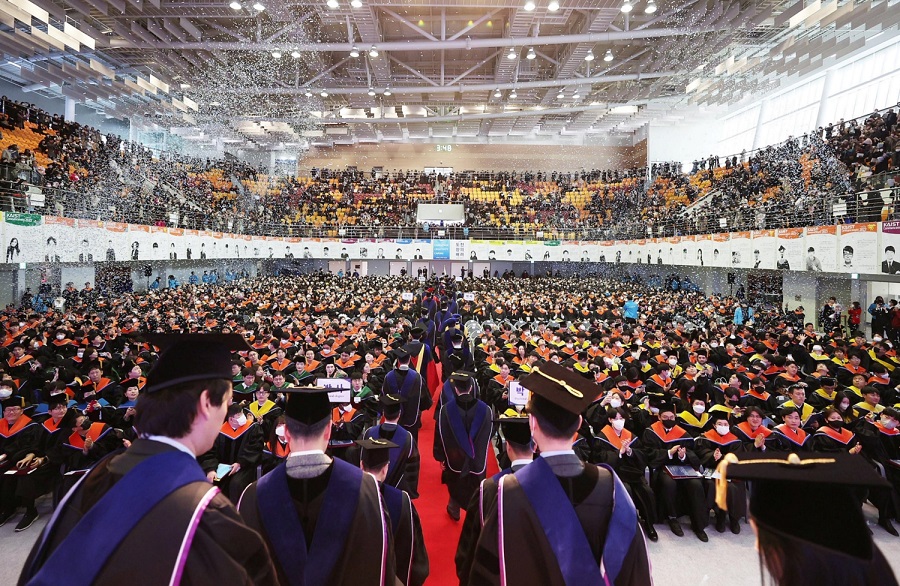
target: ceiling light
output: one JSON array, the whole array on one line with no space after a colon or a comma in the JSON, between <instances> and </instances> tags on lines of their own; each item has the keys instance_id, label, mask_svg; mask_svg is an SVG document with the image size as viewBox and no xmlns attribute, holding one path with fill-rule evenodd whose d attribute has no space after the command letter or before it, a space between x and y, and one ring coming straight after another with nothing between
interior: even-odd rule
<instances>
[{"instance_id":1,"label":"ceiling light","mask_svg":"<svg viewBox=\"0 0 900 586\"><path fill-rule=\"evenodd\" d=\"M377 49L374 45L370 48L368 55L372 58L376 58L380 55Z\"/></svg>"},{"instance_id":2,"label":"ceiling light","mask_svg":"<svg viewBox=\"0 0 900 586\"><path fill-rule=\"evenodd\" d=\"M374 88L370 87L368 90L368 95L371 96L375 96L376 94Z\"/></svg>"},{"instance_id":3,"label":"ceiling light","mask_svg":"<svg viewBox=\"0 0 900 586\"><path fill-rule=\"evenodd\" d=\"M502 95L499 89L496 89L493 95L494 98L500 98Z\"/></svg>"},{"instance_id":4,"label":"ceiling light","mask_svg":"<svg viewBox=\"0 0 900 586\"><path fill-rule=\"evenodd\" d=\"M510 48L509 52L507 55L507 59L512 60L516 59L517 55L514 49Z\"/></svg>"},{"instance_id":5,"label":"ceiling light","mask_svg":"<svg viewBox=\"0 0 900 586\"><path fill-rule=\"evenodd\" d=\"M389 96L393 94L392 93L389 87L385 89L384 94L385 96Z\"/></svg>"},{"instance_id":6,"label":"ceiling light","mask_svg":"<svg viewBox=\"0 0 900 586\"><path fill-rule=\"evenodd\" d=\"M632 0L625 0L621 8L621 12L626 13L630 13L633 9L633 7Z\"/></svg>"},{"instance_id":7,"label":"ceiling light","mask_svg":"<svg viewBox=\"0 0 900 586\"><path fill-rule=\"evenodd\" d=\"M648 14L654 14L657 10L657 6L655 0L649 0L649 1L645 9L645 13Z\"/></svg>"},{"instance_id":8,"label":"ceiling light","mask_svg":"<svg viewBox=\"0 0 900 586\"><path fill-rule=\"evenodd\" d=\"M580 97L580 96L577 92L575 93L574 93L572 97L574 100L578 100Z\"/></svg>"},{"instance_id":9,"label":"ceiling light","mask_svg":"<svg viewBox=\"0 0 900 586\"><path fill-rule=\"evenodd\" d=\"M362 3L361 0L351 0L350 5L354 8L358 8L362 7Z\"/></svg>"},{"instance_id":10,"label":"ceiling light","mask_svg":"<svg viewBox=\"0 0 900 586\"><path fill-rule=\"evenodd\" d=\"M312 97L313 95L313 93L308 89L306 89L304 93L305 97Z\"/></svg>"},{"instance_id":11,"label":"ceiling light","mask_svg":"<svg viewBox=\"0 0 900 586\"><path fill-rule=\"evenodd\" d=\"M535 51L533 47L530 47L528 51L526 58L530 60L536 59L536 55Z\"/></svg>"},{"instance_id":12,"label":"ceiling light","mask_svg":"<svg viewBox=\"0 0 900 586\"><path fill-rule=\"evenodd\" d=\"M237 10L241 10L242 6L240 3L235 0L229 4L230 9L231 8L237 11Z\"/></svg>"},{"instance_id":13,"label":"ceiling light","mask_svg":"<svg viewBox=\"0 0 900 586\"><path fill-rule=\"evenodd\" d=\"M253 5L254 10L258 11L260 12L265 10L265 6L263 5L259 2L255 2Z\"/></svg>"},{"instance_id":14,"label":"ceiling light","mask_svg":"<svg viewBox=\"0 0 900 586\"><path fill-rule=\"evenodd\" d=\"M350 52L350 57L354 58L358 58L360 54L359 49L355 46L353 46Z\"/></svg>"},{"instance_id":15,"label":"ceiling light","mask_svg":"<svg viewBox=\"0 0 900 586\"><path fill-rule=\"evenodd\" d=\"M329 94L328 93L325 89L320 92L320 96L323 98L327 98Z\"/></svg>"},{"instance_id":16,"label":"ceiling light","mask_svg":"<svg viewBox=\"0 0 900 586\"><path fill-rule=\"evenodd\" d=\"M301 53L298 51L295 50L291 52L291 57L295 59L299 58L301 57Z\"/></svg>"},{"instance_id":17,"label":"ceiling light","mask_svg":"<svg viewBox=\"0 0 900 586\"><path fill-rule=\"evenodd\" d=\"M557 0L552 0L548 5L547 9L551 12L555 12L559 10L560 7L559 2L555 1Z\"/></svg>"},{"instance_id":18,"label":"ceiling light","mask_svg":"<svg viewBox=\"0 0 900 586\"><path fill-rule=\"evenodd\" d=\"M513 91L509 94L509 98L512 99L516 99L517 97L517 95L516 90L511 90Z\"/></svg>"},{"instance_id":19,"label":"ceiling light","mask_svg":"<svg viewBox=\"0 0 900 586\"><path fill-rule=\"evenodd\" d=\"M593 61L595 57L592 51L593 50L589 50L584 59L586 61Z\"/></svg>"},{"instance_id":20,"label":"ceiling light","mask_svg":"<svg viewBox=\"0 0 900 586\"><path fill-rule=\"evenodd\" d=\"M534 1L532 0L527 0L524 5L524 9L527 11L531 11L535 10L536 6Z\"/></svg>"},{"instance_id":21,"label":"ceiling light","mask_svg":"<svg viewBox=\"0 0 900 586\"><path fill-rule=\"evenodd\" d=\"M614 57L610 49L608 49L605 54L603 58L604 62L608 62L613 61Z\"/></svg>"},{"instance_id":22,"label":"ceiling light","mask_svg":"<svg viewBox=\"0 0 900 586\"><path fill-rule=\"evenodd\" d=\"M333 9L337 9L339 6L339 4L337 0L327 0L326 4L329 8Z\"/></svg>"},{"instance_id":23,"label":"ceiling light","mask_svg":"<svg viewBox=\"0 0 900 586\"><path fill-rule=\"evenodd\" d=\"M563 91L561 91L556 95L557 99L563 99L565 96Z\"/></svg>"},{"instance_id":24,"label":"ceiling light","mask_svg":"<svg viewBox=\"0 0 900 586\"><path fill-rule=\"evenodd\" d=\"M271 54L273 58L278 59L279 59L282 57L282 53L278 50L274 50Z\"/></svg>"}]
</instances>

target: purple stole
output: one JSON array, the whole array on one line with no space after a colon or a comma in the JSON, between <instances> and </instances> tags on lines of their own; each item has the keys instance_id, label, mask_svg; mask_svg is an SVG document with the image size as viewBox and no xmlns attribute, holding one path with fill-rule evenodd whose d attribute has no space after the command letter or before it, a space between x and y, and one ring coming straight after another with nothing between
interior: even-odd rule
<instances>
[{"instance_id":1,"label":"purple stole","mask_svg":"<svg viewBox=\"0 0 900 586\"><path fill-rule=\"evenodd\" d=\"M403 491L393 486L381 483L382 493L387 511L391 520L392 530L392 535L396 536L399 528L399 525L402 514L402 507L403 501L402 497Z\"/></svg>"},{"instance_id":2,"label":"purple stole","mask_svg":"<svg viewBox=\"0 0 900 586\"><path fill-rule=\"evenodd\" d=\"M480 401L473 407L478 410L473 420L471 428L467 431L464 424L463 419L457 407L455 400L445 406L448 420L452 434L455 440L470 460L475 460L475 451L474 440L478 433L482 424L490 409L487 405Z\"/></svg>"},{"instance_id":3,"label":"purple stole","mask_svg":"<svg viewBox=\"0 0 900 586\"><path fill-rule=\"evenodd\" d=\"M111 488L78 522L56 549L48 553L46 549L58 514L65 509L68 499L76 490L72 489L58 507L42 537L32 566L23 572L22 581L29 586L63 584L92 584L115 549L109 544L119 544L155 506L175 491L189 484L208 481L196 459L180 451L169 451L150 457L137 465ZM219 490L212 486L200 504L204 509ZM176 566L179 575L189 551L189 542ZM47 556L43 565L36 565ZM87 474L78 484L91 475Z\"/></svg>"},{"instance_id":4,"label":"purple stole","mask_svg":"<svg viewBox=\"0 0 900 586\"><path fill-rule=\"evenodd\" d=\"M389 448L389 467L385 478L391 478L399 461L402 451L407 449L407 446L411 440L411 434L403 427L397 425L394 436L391 441L398 446L395 448ZM377 425L367 430L365 434L365 439L380 439L381 425ZM403 442L398 441L398 436L403 436ZM402 474L399 480L402 480Z\"/></svg>"},{"instance_id":5,"label":"purple stole","mask_svg":"<svg viewBox=\"0 0 900 586\"><path fill-rule=\"evenodd\" d=\"M314 531L313 544L307 544L300 518L293 504L287 482L286 464L282 463L258 481L257 494L257 508L268 540L272 545L274 556L280 564L291 586L318 586L327 584L347 541L359 501L359 497L364 476L361 470L339 459L334 459L320 514L328 516L327 522L317 522ZM386 532L382 535L383 552L387 544L386 526L382 528ZM384 579L382 566L382 584Z\"/></svg>"},{"instance_id":6,"label":"purple stole","mask_svg":"<svg viewBox=\"0 0 900 586\"><path fill-rule=\"evenodd\" d=\"M609 585L614 583L622 567L637 529L637 515L635 507L624 486L611 468L605 465L598 466L608 470L613 477L613 508L604 543L600 565L596 564L588 541L574 508L548 463L542 458L538 458L514 474L541 526L567 586L577 586L602 584ZM503 540L503 479L498 486L498 505L501 584L506 584L505 569L506 564Z\"/></svg>"},{"instance_id":7,"label":"purple stole","mask_svg":"<svg viewBox=\"0 0 900 586\"><path fill-rule=\"evenodd\" d=\"M403 410L401 415L402 425L405 427L415 426L418 422L419 412L419 406L416 404L415 415L413 421L406 421L406 409L407 405L405 403L408 399L414 385L418 380L424 380L411 366L403 380L402 384L399 383L399 376L395 369L386 375L384 383L390 389L397 388L396 394L400 395L404 400ZM386 393L391 391L382 391Z\"/></svg>"}]
</instances>

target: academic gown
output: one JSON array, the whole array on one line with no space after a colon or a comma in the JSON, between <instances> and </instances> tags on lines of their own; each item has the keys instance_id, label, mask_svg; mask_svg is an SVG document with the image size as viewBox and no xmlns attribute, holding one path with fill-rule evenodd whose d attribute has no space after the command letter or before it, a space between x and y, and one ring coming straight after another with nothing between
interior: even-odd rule
<instances>
[{"instance_id":1,"label":"academic gown","mask_svg":"<svg viewBox=\"0 0 900 586\"><path fill-rule=\"evenodd\" d=\"M418 430L421 426L420 412L431 407L431 396L426 389L423 379L413 368L405 371L393 369L386 375L382 388L383 394L395 394L401 396L404 401L399 423L411 433L416 440L418 436Z\"/></svg>"},{"instance_id":2,"label":"academic gown","mask_svg":"<svg viewBox=\"0 0 900 586\"><path fill-rule=\"evenodd\" d=\"M390 441L398 445L398 448L390 448L390 457L388 471L384 483L407 493L413 499L419 498L418 486L420 467L420 457L418 447L411 434L403 428L391 423L383 423L368 429L364 432L364 439L382 439Z\"/></svg>"},{"instance_id":3,"label":"academic gown","mask_svg":"<svg viewBox=\"0 0 900 586\"><path fill-rule=\"evenodd\" d=\"M442 483L447 485L450 497L455 503L464 506L469 502L480 483L485 478L487 454L493 429L490 409L483 401L476 400L463 404L457 400L445 404L440 415L434 436L433 453L435 460L446 465L441 477Z\"/></svg>"},{"instance_id":4,"label":"academic gown","mask_svg":"<svg viewBox=\"0 0 900 586\"><path fill-rule=\"evenodd\" d=\"M635 437L629 430L623 428L621 436L617 436L611 426L607 425L601 429L597 436L594 449L594 462L608 465L613 469L622 481L646 522L651 525L656 523L655 497L646 480L644 474L647 465L646 456L641 446L640 438ZM620 450L623 442L633 440L629 445L632 451L631 455L625 454L620 456Z\"/></svg>"},{"instance_id":5,"label":"academic gown","mask_svg":"<svg viewBox=\"0 0 900 586\"><path fill-rule=\"evenodd\" d=\"M380 483L385 504L391 523L391 527L394 544L395 564L398 579L406 586L420 586L424 583L430 572L428 555L425 546L421 523L416 509L407 493L392 486Z\"/></svg>"},{"instance_id":6,"label":"academic gown","mask_svg":"<svg viewBox=\"0 0 900 586\"><path fill-rule=\"evenodd\" d=\"M93 582L93 586L156 586L169 583L187 529L198 504L212 486L206 482L194 482L174 491L159 503L117 544L113 544L114 550ZM181 585L234 584L278 586L276 574L262 538L246 526L229 500L219 492L212 499L202 514L190 544L181 579ZM178 450L170 445L148 440L136 440L128 450L106 459L90 473L71 495L41 536L48 539L48 551L53 552L71 532L86 512L129 471L150 457ZM23 586L33 574L27 570L34 565L40 569L48 556L37 557L39 541L32 550L18 583ZM148 543L153 545L152 563L148 563ZM63 575L59 583L66 582Z\"/></svg>"},{"instance_id":7,"label":"academic gown","mask_svg":"<svg viewBox=\"0 0 900 586\"><path fill-rule=\"evenodd\" d=\"M687 512L691 518L693 529L704 529L708 523L708 509L705 505L705 493L701 480L693 478L675 480L666 472L665 467L669 465L685 465L700 470L700 459L693 450L694 440L686 430L677 425L670 430L666 431L659 420L644 431L641 442L651 474L651 484L660 505L659 511L663 517L677 516L683 512ZM686 455L683 461L676 457L670 457L667 451L676 445L685 446Z\"/></svg>"},{"instance_id":8,"label":"academic gown","mask_svg":"<svg viewBox=\"0 0 900 586\"><path fill-rule=\"evenodd\" d=\"M720 436L716 430L712 429L703 434L695 440L695 450L703 466L708 469L715 468L721 460L715 460L715 452L717 448L723 457L729 453L744 452L745 444L737 434L730 432L724 436ZM746 504L747 500L745 483L731 479L728 483L728 514L731 519L739 519L746 516ZM707 506L714 509L716 491L715 480L704 480L707 491Z\"/></svg>"},{"instance_id":9,"label":"academic gown","mask_svg":"<svg viewBox=\"0 0 900 586\"><path fill-rule=\"evenodd\" d=\"M650 584L651 578L645 540L633 505L621 485L615 486L615 475L606 468L583 464L573 453L538 459L515 473L501 477L495 501L488 506L483 529L477 543L468 583L472 586L487 584L540 584L544 586L563 586L567 584L603 583L599 567L602 560L610 584L618 586ZM554 493L548 495L532 480L539 477ZM566 552L573 563L561 565L558 553ZM547 539L548 530L564 538ZM557 520L568 523L561 532Z\"/></svg>"},{"instance_id":10,"label":"academic gown","mask_svg":"<svg viewBox=\"0 0 900 586\"><path fill-rule=\"evenodd\" d=\"M205 473L216 470L219 464L229 464L240 463L240 470L236 473L228 475L218 481L220 489L236 502L244 488L256 478L258 464L262 463L262 453L264 442L262 427L257 423L248 421L245 425L234 431L228 422L224 423L217 437L211 450L199 456L198 460Z\"/></svg>"},{"instance_id":11,"label":"academic gown","mask_svg":"<svg viewBox=\"0 0 900 586\"><path fill-rule=\"evenodd\" d=\"M240 498L238 509L247 526L262 535L272 555L281 586L290 586L298 583L286 570L286 566L308 557L310 564L317 564L313 569L327 574L326 585L331 586L384 586L393 583L396 573L390 527L390 519L384 507L378 483L373 477L346 463L321 454L288 456L287 462L268 474L277 474L281 467L288 475L280 480L286 484L290 502L278 503L275 510L283 512L292 505L301 526L302 538L306 546L306 556L300 555L298 560L286 560L278 553L279 549L267 528L273 526L260 507L259 486L268 476L249 485ZM337 522L338 508L347 513L352 502L326 502L330 490L333 498L345 490L359 490L354 509L345 524ZM336 466L343 466L350 480L338 484L330 482ZM293 559L299 549L295 546L288 548ZM302 564L307 573L313 567Z\"/></svg>"}]
</instances>

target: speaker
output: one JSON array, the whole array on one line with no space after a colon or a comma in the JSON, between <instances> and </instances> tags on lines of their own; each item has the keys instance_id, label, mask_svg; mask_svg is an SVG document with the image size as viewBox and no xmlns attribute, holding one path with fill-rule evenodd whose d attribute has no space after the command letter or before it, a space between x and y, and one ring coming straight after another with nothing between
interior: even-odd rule
<instances>
[{"instance_id":1,"label":"speaker","mask_svg":"<svg viewBox=\"0 0 900 586\"><path fill-rule=\"evenodd\" d=\"M730 284L734 284L736 281L736 274L734 273L728 273L727 276L727 283Z\"/></svg>"},{"instance_id":2,"label":"speaker","mask_svg":"<svg viewBox=\"0 0 900 586\"><path fill-rule=\"evenodd\" d=\"M143 269L143 273L145 277L151 277L153 273L152 266L148 264L149 265L145 265Z\"/></svg>"}]
</instances>

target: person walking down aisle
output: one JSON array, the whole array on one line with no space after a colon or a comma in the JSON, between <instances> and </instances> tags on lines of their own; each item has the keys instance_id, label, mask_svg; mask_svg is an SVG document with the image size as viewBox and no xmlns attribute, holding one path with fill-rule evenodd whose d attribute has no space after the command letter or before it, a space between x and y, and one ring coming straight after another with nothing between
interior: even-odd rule
<instances>
[{"instance_id":1,"label":"person walking down aisle","mask_svg":"<svg viewBox=\"0 0 900 586\"><path fill-rule=\"evenodd\" d=\"M535 368L520 383L533 393L527 408L535 447L541 456L513 474L507 474L499 480L496 501L487 508L485 523L478 541L468 584L475 586L486 584L538 584L549 586L583 584L646 585L652 583L646 544L635 507L624 486L615 474L605 466L585 465L572 450L572 438L581 425L581 414L599 394L599 389L593 382L553 362Z\"/></svg>"},{"instance_id":2,"label":"person walking down aisle","mask_svg":"<svg viewBox=\"0 0 900 586\"><path fill-rule=\"evenodd\" d=\"M195 457L212 448L231 400L231 350L250 349L239 334L148 335L149 341L165 349L147 378L146 392L140 397L134 426L142 433L127 450L100 461L64 498L31 553L20 576L19 584L111 585L155 586L161 584L279 584L277 576L263 539L245 525L226 496L210 484ZM148 545L152 545L153 556L147 556Z\"/></svg>"}]
</instances>

